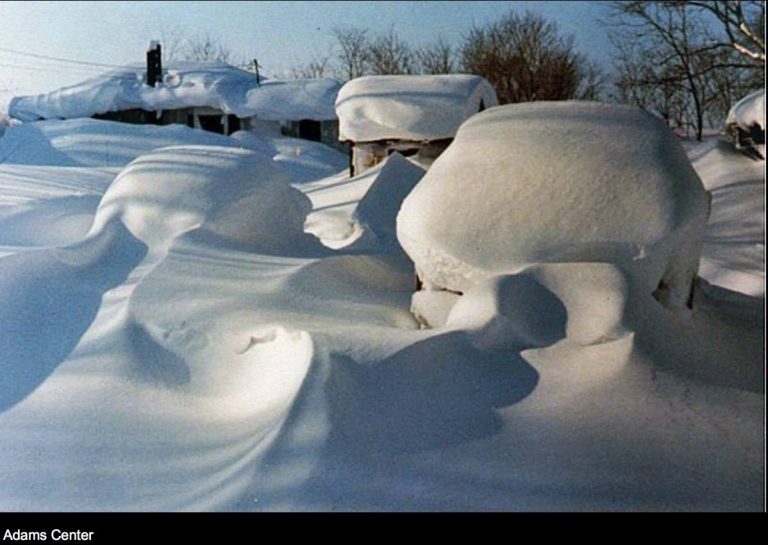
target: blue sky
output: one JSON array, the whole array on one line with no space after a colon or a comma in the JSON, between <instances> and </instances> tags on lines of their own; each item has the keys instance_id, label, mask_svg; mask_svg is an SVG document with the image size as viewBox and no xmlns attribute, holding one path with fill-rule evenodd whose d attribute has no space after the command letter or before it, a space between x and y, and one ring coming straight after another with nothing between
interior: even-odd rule
<instances>
[{"instance_id":1,"label":"blue sky","mask_svg":"<svg viewBox=\"0 0 768 545\"><path fill-rule=\"evenodd\" d=\"M400 36L415 45L427 44L441 37L450 43L459 43L463 34L472 24L490 22L510 10L538 12L558 24L563 32L574 35L578 50L610 69L610 44L599 18L605 14L605 3L581 1L572 2L542 1L510 2L489 1L451 2L431 1L315 2L182 2L14 2L0 0L0 47L24 52L106 64L142 63L149 40L176 32L187 36L208 33L227 45L239 58L257 57L267 73L277 73L305 63L315 56L327 54L334 42L330 29L338 24L367 28L374 34L393 26ZM98 74L99 69L34 58L0 50L0 89L9 87L19 93L42 92Z\"/></svg>"}]
</instances>

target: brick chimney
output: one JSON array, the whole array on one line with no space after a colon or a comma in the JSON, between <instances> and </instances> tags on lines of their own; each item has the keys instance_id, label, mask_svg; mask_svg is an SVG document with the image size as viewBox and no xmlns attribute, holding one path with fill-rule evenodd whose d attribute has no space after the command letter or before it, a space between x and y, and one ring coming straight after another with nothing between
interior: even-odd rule
<instances>
[{"instance_id":1,"label":"brick chimney","mask_svg":"<svg viewBox=\"0 0 768 545\"><path fill-rule=\"evenodd\" d=\"M154 87L156 86L157 82L162 80L162 72L161 49L160 43L157 41L151 41L146 54L147 64L147 75L146 79L147 85Z\"/></svg>"}]
</instances>

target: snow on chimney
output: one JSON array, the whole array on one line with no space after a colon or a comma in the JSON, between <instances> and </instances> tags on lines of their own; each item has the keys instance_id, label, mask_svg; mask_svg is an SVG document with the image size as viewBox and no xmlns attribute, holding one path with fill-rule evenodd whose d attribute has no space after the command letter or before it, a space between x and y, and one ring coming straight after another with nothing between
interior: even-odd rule
<instances>
[{"instance_id":1,"label":"snow on chimney","mask_svg":"<svg viewBox=\"0 0 768 545\"><path fill-rule=\"evenodd\" d=\"M162 80L162 71L161 50L160 41L152 40L146 55L147 61L147 75L146 79L147 85L154 87L156 86L157 82Z\"/></svg>"}]
</instances>

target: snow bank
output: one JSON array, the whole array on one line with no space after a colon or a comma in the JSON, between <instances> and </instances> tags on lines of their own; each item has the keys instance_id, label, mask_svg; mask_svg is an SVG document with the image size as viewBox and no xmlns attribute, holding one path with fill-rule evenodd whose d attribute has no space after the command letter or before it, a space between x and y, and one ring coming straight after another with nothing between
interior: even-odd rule
<instances>
[{"instance_id":1,"label":"snow bank","mask_svg":"<svg viewBox=\"0 0 768 545\"><path fill-rule=\"evenodd\" d=\"M765 89L760 89L748 95L736 103L729 112L726 120L726 124L736 124L741 128L748 131L755 124L765 131Z\"/></svg>"},{"instance_id":2,"label":"snow bank","mask_svg":"<svg viewBox=\"0 0 768 545\"><path fill-rule=\"evenodd\" d=\"M121 223L117 222L104 227L81 242L68 247L30 251L0 258L0 293L3 303L0 307L0 371L4 379L0 388L0 412L12 406L34 391L72 350L97 313L102 297L107 290L121 284L131 271L145 256L146 246L131 236Z\"/></svg>"},{"instance_id":3,"label":"snow bank","mask_svg":"<svg viewBox=\"0 0 768 545\"><path fill-rule=\"evenodd\" d=\"M355 248L385 246L396 243L396 216L403 200L425 173L423 168L398 153L394 153L381 163L357 176L349 178L347 171L300 186L313 203L313 210L307 219L304 230L315 235L328 247L338 249L345 247Z\"/></svg>"},{"instance_id":4,"label":"snow bank","mask_svg":"<svg viewBox=\"0 0 768 545\"><path fill-rule=\"evenodd\" d=\"M552 263L533 266L518 274L496 276L479 282L461 297L449 292L421 293L424 303L416 299L414 306L417 311L434 304L432 298L443 299L447 293L455 298L453 305L434 311L432 315L421 317L429 324L445 324L448 328L474 331L476 345L486 350L519 349L548 346L566 336L572 341L584 346L617 340L627 333L624 322L628 292L624 274L617 266L605 263Z\"/></svg>"},{"instance_id":5,"label":"snow bank","mask_svg":"<svg viewBox=\"0 0 768 545\"><path fill-rule=\"evenodd\" d=\"M291 213L296 194L270 182L277 164L271 142L267 154L226 147L188 147L156 150L129 165L101 204L97 226L84 241L62 248L28 249L0 258L0 445L0 511L396 510L564 510L764 510L764 300L709 288L697 290L693 312L680 315L655 304L642 332L624 327L631 286L621 265L610 263L540 263L477 281L462 296L441 290L428 295L447 297L446 328L419 331L408 309L414 282L412 261L380 247L333 252L295 242L301 213ZM116 168L4 165L0 165L0 206L6 207L0 238L40 231L46 238L52 212L78 212L103 194ZM314 229L340 235L375 182L381 185L377 200L388 206L383 164L351 180L344 173L296 185L314 203ZM716 165L727 156L709 153L695 163L706 183L735 195L739 170ZM732 239L754 220L742 205L755 194L747 191L734 201L715 197L713 204L729 216ZM252 230L250 214L265 215L269 231ZM3 231L6 224L24 216L24 231ZM623 174L618 160L606 165L605 173ZM52 205L36 217L27 205ZM250 196L252 191L275 203L273 208ZM276 223L285 207L290 225ZM568 144L553 148L571 159ZM480 190L467 184L461 195Z\"/></svg>"},{"instance_id":6,"label":"snow bank","mask_svg":"<svg viewBox=\"0 0 768 545\"><path fill-rule=\"evenodd\" d=\"M386 244L395 243L397 239L396 230L396 218L402 202L424 175L426 170L395 152L386 159L377 171L373 182L363 198L356 207L353 219L364 230L381 243Z\"/></svg>"},{"instance_id":7,"label":"snow bank","mask_svg":"<svg viewBox=\"0 0 768 545\"><path fill-rule=\"evenodd\" d=\"M310 80L266 81L259 87L253 74L221 62L208 61L204 62L174 62L164 67L162 82L156 88L144 84L146 69L142 64L133 64L46 94L16 97L10 101L9 114L23 121L46 119L90 117L95 114L137 108L152 111L190 107L211 107L242 117L282 120L293 119L311 119L320 120L335 119L333 106L340 84L332 79Z\"/></svg>"},{"instance_id":8,"label":"snow bank","mask_svg":"<svg viewBox=\"0 0 768 545\"><path fill-rule=\"evenodd\" d=\"M243 147L271 155L273 159L290 177L293 183L303 183L327 177L348 168L348 157L334 148L320 143L298 138L286 137L265 131L236 131L230 137Z\"/></svg>"},{"instance_id":9,"label":"snow bank","mask_svg":"<svg viewBox=\"0 0 768 545\"><path fill-rule=\"evenodd\" d=\"M279 250L290 253L306 246L314 239L303 232L304 219L311 209L311 203L302 193L290 186L288 177L272 162L271 157L238 148L206 146L181 146L165 148L143 155L127 166L115 180L104 195L96 212L92 231L97 231L116 218L120 219L134 236L149 245L150 249L165 248L173 239L186 232L195 230L195 236L209 239L222 246L231 246L268 253Z\"/></svg>"},{"instance_id":10,"label":"snow bank","mask_svg":"<svg viewBox=\"0 0 768 545\"><path fill-rule=\"evenodd\" d=\"M479 281L496 275L514 273L538 263L567 262L601 262L621 264L638 293L655 293L669 307L686 303L698 265L700 243L709 210L709 197L676 138L656 119L637 109L621 106L577 102L513 104L476 115L461 127L453 144L446 150L404 202L397 220L397 235L403 247L412 258L426 287L465 292Z\"/></svg>"},{"instance_id":11,"label":"snow bank","mask_svg":"<svg viewBox=\"0 0 768 545\"><path fill-rule=\"evenodd\" d=\"M689 152L692 163L706 188L712 194L712 209L703 242L699 275L711 283L737 292L758 297L765 297L765 162L755 160L738 151L728 142L717 138L700 144Z\"/></svg>"},{"instance_id":12,"label":"snow bank","mask_svg":"<svg viewBox=\"0 0 768 545\"><path fill-rule=\"evenodd\" d=\"M340 139L361 142L388 139L431 140L454 137L461 123L482 109L494 106L498 103L493 87L481 76L452 74L448 75L393 76L366 76L352 80L344 85L339 92L336 102L336 110L340 124Z\"/></svg>"},{"instance_id":13,"label":"snow bank","mask_svg":"<svg viewBox=\"0 0 768 545\"><path fill-rule=\"evenodd\" d=\"M74 119L70 120L53 120L19 124L10 128L0 142L0 163L25 165L122 167L139 156L161 147L185 145L239 146L238 142L214 133L192 129L181 125L156 126L150 125L138 125L91 119Z\"/></svg>"}]
</instances>

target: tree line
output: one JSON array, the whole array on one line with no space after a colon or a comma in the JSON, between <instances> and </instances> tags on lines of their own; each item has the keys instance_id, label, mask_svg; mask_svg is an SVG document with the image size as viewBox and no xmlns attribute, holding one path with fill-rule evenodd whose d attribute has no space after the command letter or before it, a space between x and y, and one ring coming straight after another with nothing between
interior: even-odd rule
<instances>
[{"instance_id":1,"label":"tree line","mask_svg":"<svg viewBox=\"0 0 768 545\"><path fill-rule=\"evenodd\" d=\"M608 3L607 14L600 22L606 30L615 49L612 73L600 68L595 62L576 50L573 36L563 34L557 24L535 13L510 11L495 21L470 27L458 43L448 43L440 39L427 46L416 47L400 37L394 27L377 34L354 26L337 26L331 29L335 44L328 54L317 56L305 65L291 69L286 76L298 78L334 77L343 81L366 75L473 73L485 77L494 87L501 104L541 100L605 100L636 105L658 116L674 131L701 139L705 127L720 127L732 104L750 91L764 86L765 54L765 2L730 0L622 0ZM207 34L184 40L171 36L169 53L191 60L220 60L232 63L232 51ZM249 59L238 63L247 67Z\"/></svg>"},{"instance_id":2,"label":"tree line","mask_svg":"<svg viewBox=\"0 0 768 545\"><path fill-rule=\"evenodd\" d=\"M574 49L574 37L562 35L557 25L531 12L521 14L511 11L497 21L484 25L473 26L459 44L450 44L441 39L427 46L415 47L401 38L393 28L376 35L358 27L338 26L331 29L336 42L333 54L317 57L307 65L293 70L293 77L315 77L332 76L345 81L366 75L430 74L469 73L484 76L496 89L500 103L577 98L591 100L599 98L605 83L605 76L596 64Z\"/></svg>"}]
</instances>

